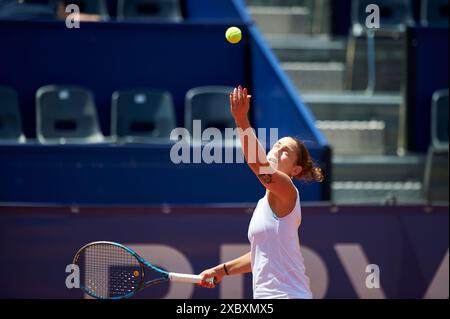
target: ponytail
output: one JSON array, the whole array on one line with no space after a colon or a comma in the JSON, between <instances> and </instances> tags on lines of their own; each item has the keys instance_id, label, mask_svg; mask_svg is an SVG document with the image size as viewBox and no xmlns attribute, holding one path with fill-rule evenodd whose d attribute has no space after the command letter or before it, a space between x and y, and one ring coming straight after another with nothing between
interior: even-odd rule
<instances>
[{"instance_id":1,"label":"ponytail","mask_svg":"<svg viewBox=\"0 0 450 319\"><path fill-rule=\"evenodd\" d=\"M290 137L297 143L298 149L298 160L297 165L302 166L302 171L294 177L302 181L311 182L323 182L324 178L321 168L314 163L312 158L304 143L300 140L296 138Z\"/></svg>"}]
</instances>

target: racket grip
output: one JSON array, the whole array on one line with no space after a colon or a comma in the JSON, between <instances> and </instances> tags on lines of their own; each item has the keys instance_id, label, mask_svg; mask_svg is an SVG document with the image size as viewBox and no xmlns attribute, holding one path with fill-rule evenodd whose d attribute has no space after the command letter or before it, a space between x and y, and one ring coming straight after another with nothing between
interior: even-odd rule
<instances>
[{"instance_id":1,"label":"racket grip","mask_svg":"<svg viewBox=\"0 0 450 319\"><path fill-rule=\"evenodd\" d=\"M198 275L193 275L187 274L175 273L171 272L170 274L169 272L169 278L171 281L178 282L187 283L198 284L202 281L201 280L202 277ZM205 281L210 282L214 282L214 278L209 278Z\"/></svg>"}]
</instances>

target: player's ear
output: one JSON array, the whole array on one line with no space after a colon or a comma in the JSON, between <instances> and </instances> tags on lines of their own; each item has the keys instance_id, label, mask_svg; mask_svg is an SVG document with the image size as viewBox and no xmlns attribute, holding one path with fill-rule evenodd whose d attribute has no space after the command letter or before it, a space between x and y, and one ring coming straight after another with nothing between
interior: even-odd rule
<instances>
[{"instance_id":1,"label":"player's ear","mask_svg":"<svg viewBox=\"0 0 450 319\"><path fill-rule=\"evenodd\" d=\"M299 165L295 165L292 171L291 175L294 177L299 175L302 171L302 167Z\"/></svg>"}]
</instances>

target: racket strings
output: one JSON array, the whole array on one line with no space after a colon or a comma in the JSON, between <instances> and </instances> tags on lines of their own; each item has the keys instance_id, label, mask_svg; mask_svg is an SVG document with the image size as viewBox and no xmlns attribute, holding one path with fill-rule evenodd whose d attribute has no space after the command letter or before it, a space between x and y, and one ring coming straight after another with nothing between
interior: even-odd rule
<instances>
[{"instance_id":1,"label":"racket strings","mask_svg":"<svg viewBox=\"0 0 450 319\"><path fill-rule=\"evenodd\" d=\"M79 257L79 263L81 278L81 285L88 293L99 298L118 298L126 296L136 290L142 280L141 266L136 257L126 250L120 247L105 243L87 246L81 253Z\"/></svg>"}]
</instances>

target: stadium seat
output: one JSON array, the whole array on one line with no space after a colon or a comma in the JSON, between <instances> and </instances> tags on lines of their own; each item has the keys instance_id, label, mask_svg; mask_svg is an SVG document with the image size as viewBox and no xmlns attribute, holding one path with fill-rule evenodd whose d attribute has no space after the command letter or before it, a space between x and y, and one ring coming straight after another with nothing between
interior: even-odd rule
<instances>
[{"instance_id":1,"label":"stadium seat","mask_svg":"<svg viewBox=\"0 0 450 319\"><path fill-rule=\"evenodd\" d=\"M78 144L91 143L99 143L104 142L104 137L100 130L98 122L94 98L92 93L88 90L84 88L75 86L62 86L50 85L39 88L36 94L36 101L37 137L40 143L57 143L61 144L72 143Z\"/></svg>"},{"instance_id":2,"label":"stadium seat","mask_svg":"<svg viewBox=\"0 0 450 319\"><path fill-rule=\"evenodd\" d=\"M4 144L7 143L21 143L25 142L25 137L22 131L22 125L17 94L12 88L4 86L0 86L0 143Z\"/></svg>"},{"instance_id":3,"label":"stadium seat","mask_svg":"<svg viewBox=\"0 0 450 319\"><path fill-rule=\"evenodd\" d=\"M422 0L421 7L421 24L424 26L438 26L449 27L449 4L448 0Z\"/></svg>"},{"instance_id":4,"label":"stadium seat","mask_svg":"<svg viewBox=\"0 0 450 319\"><path fill-rule=\"evenodd\" d=\"M117 17L119 20L130 19L135 19L153 21L175 22L179 22L183 20L182 15L181 5L179 0L118 0Z\"/></svg>"},{"instance_id":5,"label":"stadium seat","mask_svg":"<svg viewBox=\"0 0 450 319\"><path fill-rule=\"evenodd\" d=\"M442 154L447 157L447 170L448 168L449 140L449 89L436 91L432 96L431 142L427 154L424 178L424 188L426 199L432 199L435 194L431 194L431 181L433 177L434 164L435 160L435 155ZM438 199L448 200L448 192L445 192L444 197ZM438 174L440 175L446 175L447 180L446 181L448 186L448 170L446 174ZM444 178L445 176L439 176Z\"/></svg>"},{"instance_id":6,"label":"stadium seat","mask_svg":"<svg viewBox=\"0 0 450 319\"><path fill-rule=\"evenodd\" d=\"M175 114L172 96L169 92L156 90L125 90L114 92L112 98L111 127L111 132L114 138L119 141L132 142L148 142L153 143L169 141L171 132L176 126Z\"/></svg>"},{"instance_id":7,"label":"stadium seat","mask_svg":"<svg viewBox=\"0 0 450 319\"><path fill-rule=\"evenodd\" d=\"M432 143L436 149L448 149L449 145L449 93L448 89L446 90L437 91L433 96L432 114L434 113L432 124Z\"/></svg>"},{"instance_id":8,"label":"stadium seat","mask_svg":"<svg viewBox=\"0 0 450 319\"><path fill-rule=\"evenodd\" d=\"M382 36L405 32L408 25L413 24L413 17L411 5L409 0L385 0L376 2L380 9L380 28L376 30L366 27L366 20L370 14L366 12L367 6L374 4L373 0L353 0L352 5L352 28L348 43L347 56L347 61L350 75L353 71L355 62L356 38L365 34L367 38L367 53L368 81L366 91L368 93L373 94L376 86L376 53L375 36ZM348 83L347 87L352 87Z\"/></svg>"},{"instance_id":9,"label":"stadium seat","mask_svg":"<svg viewBox=\"0 0 450 319\"><path fill-rule=\"evenodd\" d=\"M201 120L201 131L207 128L218 128L224 135L225 128L234 128L235 124L229 108L229 93L234 89L230 87L214 86L206 86L191 89L187 92L185 102L185 128L192 132L193 120Z\"/></svg>"},{"instance_id":10,"label":"stadium seat","mask_svg":"<svg viewBox=\"0 0 450 319\"><path fill-rule=\"evenodd\" d=\"M51 0L32 1L28 0L23 2L8 0L10 1L0 1L0 20L6 19L9 20L53 20L55 17L55 8L48 2Z\"/></svg>"}]
</instances>

